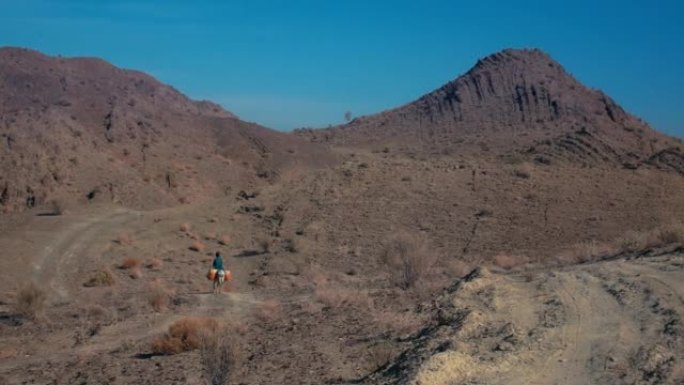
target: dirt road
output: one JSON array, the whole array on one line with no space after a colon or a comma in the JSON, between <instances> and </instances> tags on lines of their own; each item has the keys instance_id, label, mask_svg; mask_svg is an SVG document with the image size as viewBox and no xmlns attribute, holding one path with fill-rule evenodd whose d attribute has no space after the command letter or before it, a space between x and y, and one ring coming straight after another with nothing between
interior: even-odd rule
<instances>
[{"instance_id":1,"label":"dirt road","mask_svg":"<svg viewBox=\"0 0 684 385\"><path fill-rule=\"evenodd\" d=\"M620 260L576 266L555 271L518 274L487 274L463 285L449 300L454 307L468 311L468 315L456 334L447 338L450 349L428 356L423 364L416 365L415 375L408 375L403 379L379 376L369 379L369 383L404 383L440 385L459 384L557 384L562 385L611 384L684 384L684 332L681 319L684 309L684 254L680 252L651 258Z\"/></svg>"}]
</instances>

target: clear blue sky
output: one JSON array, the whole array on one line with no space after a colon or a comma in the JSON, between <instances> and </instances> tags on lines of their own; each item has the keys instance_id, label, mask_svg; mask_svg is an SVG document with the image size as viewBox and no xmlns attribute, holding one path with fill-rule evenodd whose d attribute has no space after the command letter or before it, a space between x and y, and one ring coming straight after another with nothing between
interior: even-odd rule
<instances>
[{"instance_id":1,"label":"clear blue sky","mask_svg":"<svg viewBox=\"0 0 684 385\"><path fill-rule=\"evenodd\" d=\"M351 110L355 116L378 112L410 101L467 71L478 58L507 47L538 47L548 52L585 84L605 91L631 112L649 121L655 128L684 138L684 5L674 0L628 1L539 1L525 0L509 1L365 0L312 1L295 0L189 1L29 0L0 0L0 45L30 47L53 55L101 57L119 66L144 70L192 97L214 100L244 119L282 130L306 126L318 127L343 122L344 111Z\"/></svg>"}]
</instances>

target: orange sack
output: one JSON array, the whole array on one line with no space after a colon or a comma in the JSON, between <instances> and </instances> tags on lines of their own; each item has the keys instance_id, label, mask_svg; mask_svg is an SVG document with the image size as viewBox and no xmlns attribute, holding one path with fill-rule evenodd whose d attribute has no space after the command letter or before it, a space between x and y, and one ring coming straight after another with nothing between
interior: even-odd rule
<instances>
[{"instance_id":1,"label":"orange sack","mask_svg":"<svg viewBox=\"0 0 684 385\"><path fill-rule=\"evenodd\" d=\"M232 275L231 271L227 270L225 270L225 276L224 281L227 282L231 282L232 280Z\"/></svg>"},{"instance_id":2,"label":"orange sack","mask_svg":"<svg viewBox=\"0 0 684 385\"><path fill-rule=\"evenodd\" d=\"M215 278L217 273L217 269L212 268L208 271L207 275L207 279L211 281L213 281Z\"/></svg>"}]
</instances>

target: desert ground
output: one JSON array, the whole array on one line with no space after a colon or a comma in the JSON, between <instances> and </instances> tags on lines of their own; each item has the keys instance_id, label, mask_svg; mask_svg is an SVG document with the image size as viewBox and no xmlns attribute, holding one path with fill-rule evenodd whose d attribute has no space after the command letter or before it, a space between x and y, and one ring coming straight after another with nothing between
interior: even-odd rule
<instances>
[{"instance_id":1,"label":"desert ground","mask_svg":"<svg viewBox=\"0 0 684 385\"><path fill-rule=\"evenodd\" d=\"M1 91L0 214L0 384L564 384L684 384L684 165L681 140L661 134L623 110L602 93L584 88L540 51L506 51L481 60L468 74L409 105L327 129L280 133L243 121L210 102L196 102L141 73L119 69L96 59L62 59L20 49L1 49L0 56ZM234 277L215 295L206 274L217 251Z\"/></svg>"}]
</instances>

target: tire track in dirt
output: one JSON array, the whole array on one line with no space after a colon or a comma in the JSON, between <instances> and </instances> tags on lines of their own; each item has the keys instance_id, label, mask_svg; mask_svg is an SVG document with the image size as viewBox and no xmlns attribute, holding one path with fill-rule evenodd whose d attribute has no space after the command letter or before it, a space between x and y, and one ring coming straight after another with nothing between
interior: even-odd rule
<instances>
[{"instance_id":1,"label":"tire track in dirt","mask_svg":"<svg viewBox=\"0 0 684 385\"><path fill-rule=\"evenodd\" d=\"M420 359L417 370L410 381L393 380L383 381L377 377L365 383L450 385L456 383L504 385L553 384L573 385L638 383L648 376L648 384L668 384L683 380L677 373L683 373L682 356L681 316L683 309L681 295L683 287L681 257L676 256L647 262L619 260L562 268L556 271L536 274L525 279L497 274L487 274L463 285L449 301L471 312L457 334L448 338L455 348ZM622 301L620 291L625 289L629 302ZM529 323L534 316L538 321Z\"/></svg>"},{"instance_id":2,"label":"tire track in dirt","mask_svg":"<svg viewBox=\"0 0 684 385\"><path fill-rule=\"evenodd\" d=\"M45 283L51 288L50 293L56 293L59 300L67 300L70 296L68 284L73 282L73 276L80 264L93 262L93 256L89 252L94 243L99 240L113 239L111 235L113 231L136 219L140 218L141 214L125 210L118 210L109 214L92 216L74 223L65 231L60 232L48 245L44 247L43 252L34 263L34 276L37 281Z\"/></svg>"}]
</instances>

